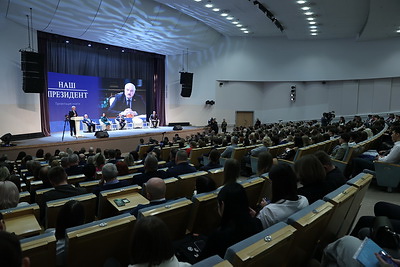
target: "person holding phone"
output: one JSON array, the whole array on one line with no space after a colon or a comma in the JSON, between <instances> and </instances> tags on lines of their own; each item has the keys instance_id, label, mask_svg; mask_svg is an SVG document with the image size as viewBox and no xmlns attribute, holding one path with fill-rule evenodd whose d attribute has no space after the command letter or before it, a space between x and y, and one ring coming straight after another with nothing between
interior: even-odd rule
<instances>
[{"instance_id":1,"label":"person holding phone","mask_svg":"<svg viewBox=\"0 0 400 267\"><path fill-rule=\"evenodd\" d=\"M286 164L280 164L272 167L269 173L269 177L272 182L272 196L271 203L265 198L261 201L260 205L262 208L257 215L255 211L251 209L251 215L257 217L261 222L264 229L265 229L279 222L287 219L291 215L309 205L307 198L297 194L297 187L296 176L291 167Z\"/></svg>"}]
</instances>

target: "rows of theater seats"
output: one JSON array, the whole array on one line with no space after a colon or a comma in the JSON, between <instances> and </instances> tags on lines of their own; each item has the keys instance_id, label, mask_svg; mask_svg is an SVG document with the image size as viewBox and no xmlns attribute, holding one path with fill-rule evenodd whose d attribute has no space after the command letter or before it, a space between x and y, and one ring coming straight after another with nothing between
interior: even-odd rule
<instances>
[{"instance_id":1,"label":"rows of theater seats","mask_svg":"<svg viewBox=\"0 0 400 267\"><path fill-rule=\"evenodd\" d=\"M230 247L226 252L224 266L262 266L266 263L271 266L300 266L307 261L318 246L322 247L328 243L348 233L360 206L372 178L370 174L361 173L346 184L327 195L323 199L318 201L289 217L287 221L279 223ZM118 260L125 267L129 260L129 238L136 220L134 216L126 213L90 222L80 226L67 229L67 266L101 266L107 258L112 257ZM208 234L219 225L217 209L217 198L218 190L197 195L190 199L184 197L162 204L140 210L137 220L145 216L158 216L165 222L170 230L174 240L179 240L187 233ZM55 266L55 237L51 234L42 234L20 240L24 255L29 256L33 266ZM242 182L250 201L250 205L254 207L265 190L270 185L269 178L266 176L250 179ZM198 264L202 266L210 266L209 261L217 259L214 257ZM5 219L7 220L10 215L6 212Z\"/></svg>"},{"instance_id":2,"label":"rows of theater seats","mask_svg":"<svg viewBox=\"0 0 400 267\"><path fill-rule=\"evenodd\" d=\"M46 204L46 217L44 226L39 226L39 206L34 203L26 207L3 210L6 224L10 226L8 230L16 233L21 236L25 253L33 258L33 263L37 262L38 266L42 263L40 259L35 260L36 255L40 255L48 250L53 251L54 236L48 235L39 235L46 228L54 227L58 212L64 203L71 199L77 199L83 203L87 212L85 221L87 224L79 228L79 232L75 235L68 233L68 247L80 244L79 237L88 236L92 239L100 238L111 239L101 230L112 228L116 225L129 225L121 235L128 241L131 228L135 221L134 217L127 215L120 215L127 209L117 207L113 201L118 198L130 198L143 204L147 201L143 196L145 189L136 185L102 192L99 197L98 206L96 196L90 193L98 181L83 182L83 175L69 176L68 182L87 188L89 193L78 197L51 201ZM216 201L218 191L197 195L191 198L195 189L196 178L201 175L210 176L219 187L223 182L223 167L205 172L198 172L171 178L165 180L167 187L167 199L173 201L155 210L143 210L138 217L151 215L162 216L164 221L172 220L174 222L169 225L175 240L181 238L188 232L200 233L206 235L219 224ZM340 237L348 231L360 205L370 181L371 176L363 175L358 182L341 188L334 192L334 196L327 195L325 200L333 205L328 213L329 221L346 222L344 226L325 234L325 241ZM271 184L266 174L259 177L242 182L253 208L263 195L270 198ZM299 149L295 159L318 150L322 149L328 152L337 144L336 139ZM192 149L190 161L195 166L199 165L198 158L210 151L211 147ZM239 160L256 146L237 147L231 157ZM280 146L270 147L270 152L277 156L293 144L289 143ZM118 179L132 179L143 165L130 166L130 174ZM290 246L294 246L293 237L301 237L301 233L294 223L295 231L290 230L291 234L289 239ZM117 249L121 252L121 262L126 262L129 253L125 250L129 247L126 243L124 249ZM36 201L39 204L42 194L50 189L37 190ZM149 148L145 145L140 150L139 154L144 158L144 151ZM165 159L171 148L163 149L162 155ZM33 181L29 185L32 189L37 182ZM181 224L177 222L177 218L184 218ZM93 257L98 257L98 253L93 252ZM78 240L77 243L72 242L73 237ZM28 196L28 192L21 194L23 200L24 194ZM281 229L291 229L286 225ZM97 260L89 257L92 263ZM330 205L324 204L324 210ZM264 231L272 231L276 228L272 228ZM74 250L70 248L70 253L74 254ZM76 253L83 252L77 248ZM99 257L99 265L103 258ZM160 161L161 166L166 161ZM342 220L335 220L339 216ZM118 255L114 252L109 255ZM252 165L256 162L253 158ZM370 139L371 143L376 139ZM133 207L133 204L125 208ZM312 209L316 212L320 209ZM313 203L312 207L318 204ZM353 207L352 211L348 207ZM270 255L271 250L266 255ZM47 248L38 248L42 246Z\"/></svg>"}]
</instances>

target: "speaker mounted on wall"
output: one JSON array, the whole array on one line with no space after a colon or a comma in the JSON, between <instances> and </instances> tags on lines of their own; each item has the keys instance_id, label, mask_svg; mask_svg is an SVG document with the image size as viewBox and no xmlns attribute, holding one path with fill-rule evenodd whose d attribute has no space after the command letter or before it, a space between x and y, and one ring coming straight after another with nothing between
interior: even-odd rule
<instances>
[{"instance_id":1,"label":"speaker mounted on wall","mask_svg":"<svg viewBox=\"0 0 400 267\"><path fill-rule=\"evenodd\" d=\"M190 97L192 92L193 74L194 73L185 72L181 72L180 79L180 84L182 85L181 96L184 97Z\"/></svg>"},{"instance_id":2,"label":"speaker mounted on wall","mask_svg":"<svg viewBox=\"0 0 400 267\"><path fill-rule=\"evenodd\" d=\"M21 51L21 69L23 73L23 91L26 93L43 93L45 85L44 74L44 60L43 55L35 52L25 51Z\"/></svg>"}]
</instances>

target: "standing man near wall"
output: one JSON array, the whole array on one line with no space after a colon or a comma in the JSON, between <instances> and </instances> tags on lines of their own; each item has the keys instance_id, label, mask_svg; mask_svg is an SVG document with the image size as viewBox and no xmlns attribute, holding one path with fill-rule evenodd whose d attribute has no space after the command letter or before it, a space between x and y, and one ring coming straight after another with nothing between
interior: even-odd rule
<instances>
[{"instance_id":1,"label":"standing man near wall","mask_svg":"<svg viewBox=\"0 0 400 267\"><path fill-rule=\"evenodd\" d=\"M75 120L72 120L73 117L77 117L78 115L76 111L76 107L74 106L72 106L70 111L69 112L69 118L70 128L70 132L71 136L76 136L76 127Z\"/></svg>"}]
</instances>

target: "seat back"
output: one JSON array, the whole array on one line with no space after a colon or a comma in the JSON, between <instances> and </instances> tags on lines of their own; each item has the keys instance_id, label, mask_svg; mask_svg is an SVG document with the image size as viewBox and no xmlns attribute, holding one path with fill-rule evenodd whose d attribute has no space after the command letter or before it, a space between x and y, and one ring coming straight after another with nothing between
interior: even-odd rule
<instances>
[{"instance_id":1,"label":"seat back","mask_svg":"<svg viewBox=\"0 0 400 267\"><path fill-rule=\"evenodd\" d=\"M199 172L195 172L178 176L178 180L179 191L177 195L179 197L185 197L189 199L192 197L196 186L196 181L197 177L205 175L207 175L207 172L203 171L197 171Z\"/></svg>"},{"instance_id":2,"label":"seat back","mask_svg":"<svg viewBox=\"0 0 400 267\"><path fill-rule=\"evenodd\" d=\"M324 245L330 243L343 236L339 236L339 231L342 235L341 227L342 228L344 222L346 217L355 197L357 192L357 188L349 185L344 185L330 193L324 196L323 200L328 202L334 205L333 210L332 216L328 224L324 233L323 241ZM343 227L347 227L346 225Z\"/></svg>"},{"instance_id":3,"label":"seat back","mask_svg":"<svg viewBox=\"0 0 400 267\"><path fill-rule=\"evenodd\" d=\"M264 181L264 179L260 177L255 177L257 178L253 178L239 182L244 188L246 192L247 198L248 196L249 205L251 208L255 208L260 198L261 193L264 186L265 179Z\"/></svg>"},{"instance_id":4,"label":"seat back","mask_svg":"<svg viewBox=\"0 0 400 267\"><path fill-rule=\"evenodd\" d=\"M192 206L192 202L188 199L184 198L180 198L180 199L157 205L149 207L139 210L138 218L150 216L156 216L163 220L166 224L170 231L173 240L178 240L184 237L185 235L189 220L188 220L190 212Z\"/></svg>"},{"instance_id":5,"label":"seat back","mask_svg":"<svg viewBox=\"0 0 400 267\"><path fill-rule=\"evenodd\" d=\"M66 254L67 266L102 266L106 260L111 257L120 262L121 266L127 266L129 262L130 248L130 237L136 221L135 217L129 214L123 214L121 215L105 219L82 225L77 227L69 228L66 231Z\"/></svg>"},{"instance_id":6,"label":"seat back","mask_svg":"<svg viewBox=\"0 0 400 267\"><path fill-rule=\"evenodd\" d=\"M231 158L235 159L239 162L241 161L244 156L245 156L247 152L247 148L245 147L236 147L232 153L232 154Z\"/></svg>"},{"instance_id":7,"label":"seat back","mask_svg":"<svg viewBox=\"0 0 400 267\"><path fill-rule=\"evenodd\" d=\"M34 267L37 266L56 266L56 239L53 233L47 233L39 235L33 237L21 239L20 244L21 242L21 248L23 257L29 257L30 261L30 266Z\"/></svg>"},{"instance_id":8,"label":"seat back","mask_svg":"<svg viewBox=\"0 0 400 267\"><path fill-rule=\"evenodd\" d=\"M216 190L212 192L204 193L193 196L192 201L193 203L191 213L190 220L188 228L190 232L200 234L208 235L220 225L220 216L218 212L218 203L217 198L219 190Z\"/></svg>"},{"instance_id":9,"label":"seat back","mask_svg":"<svg viewBox=\"0 0 400 267\"><path fill-rule=\"evenodd\" d=\"M7 228L7 232L13 232L20 237L27 237L37 235L41 233L41 228L39 224L40 218L40 212L39 207L36 203L25 206L1 210L0 211L3 215L3 218Z\"/></svg>"},{"instance_id":10,"label":"seat back","mask_svg":"<svg viewBox=\"0 0 400 267\"><path fill-rule=\"evenodd\" d=\"M223 185L224 179L224 168L222 167L218 168L208 170L208 174L207 176L211 178L215 183L217 188Z\"/></svg>"},{"instance_id":11,"label":"seat back","mask_svg":"<svg viewBox=\"0 0 400 267\"><path fill-rule=\"evenodd\" d=\"M371 174L361 173L355 177L347 182L347 184L351 185L357 188L357 191L353 201L346 217L343 222L342 227L339 233L338 232L338 236L342 236L349 233L351 227L357 215L360 208L365 195L371 182L373 177Z\"/></svg>"},{"instance_id":12,"label":"seat back","mask_svg":"<svg viewBox=\"0 0 400 267\"><path fill-rule=\"evenodd\" d=\"M20 192L19 195L19 203L23 202L27 202L30 203L31 196L29 192L27 191L23 191L25 192Z\"/></svg>"},{"instance_id":13,"label":"seat back","mask_svg":"<svg viewBox=\"0 0 400 267\"><path fill-rule=\"evenodd\" d=\"M245 266L266 266L266 262L268 266L286 266L289 261L288 252L291 250L296 233L296 229L292 226L288 225L283 221L268 228L263 231L248 238L228 248L225 255L225 259L229 260L232 265L240 267Z\"/></svg>"},{"instance_id":14,"label":"seat back","mask_svg":"<svg viewBox=\"0 0 400 267\"><path fill-rule=\"evenodd\" d=\"M102 219L110 217L115 216L119 213L117 209L108 201L108 198L112 198L117 197L120 195L128 194L133 193L140 193L142 189L140 186L136 185L131 185L133 186L128 186L109 190L101 191L98 198L98 205L97 218Z\"/></svg>"},{"instance_id":15,"label":"seat back","mask_svg":"<svg viewBox=\"0 0 400 267\"><path fill-rule=\"evenodd\" d=\"M225 260L225 261L219 256L218 255L214 255L201 261L196 263L197 264L191 265L194 267L211 267L209 266L218 267L228 267L232 266L229 262Z\"/></svg>"},{"instance_id":16,"label":"seat back","mask_svg":"<svg viewBox=\"0 0 400 267\"><path fill-rule=\"evenodd\" d=\"M153 146L155 145L149 145L145 144L147 145L141 145L139 148L138 155L139 153L139 159L144 159L145 156L148 150Z\"/></svg>"},{"instance_id":17,"label":"seat back","mask_svg":"<svg viewBox=\"0 0 400 267\"><path fill-rule=\"evenodd\" d=\"M376 161L374 163L376 175L376 180L378 185L380 186L387 187L387 189L390 193L392 190L392 188L397 188L400 182L400 165L396 164L392 164L383 162Z\"/></svg>"},{"instance_id":18,"label":"seat back","mask_svg":"<svg viewBox=\"0 0 400 267\"><path fill-rule=\"evenodd\" d=\"M46 229L49 228L55 228L59 211L60 211L64 204L71 200L76 200L81 202L84 207L85 213L85 223L94 221L95 217L96 203L97 199L96 195L90 193L86 194L50 201L46 202L45 225Z\"/></svg>"},{"instance_id":19,"label":"seat back","mask_svg":"<svg viewBox=\"0 0 400 267\"><path fill-rule=\"evenodd\" d=\"M43 194L48 191L53 190L55 189L53 188L44 188L46 189L41 189L36 191L35 200L36 203L40 205L43 203Z\"/></svg>"},{"instance_id":20,"label":"seat back","mask_svg":"<svg viewBox=\"0 0 400 267\"><path fill-rule=\"evenodd\" d=\"M289 266L302 266L311 258L316 247L331 217L333 210L333 204L321 200L319 200L290 216L286 222L297 229L296 238L294 241L294 246L293 253L291 253L291 260Z\"/></svg>"},{"instance_id":21,"label":"seat back","mask_svg":"<svg viewBox=\"0 0 400 267\"><path fill-rule=\"evenodd\" d=\"M200 164L198 160L198 158L202 157L203 154L208 153L211 149L211 147L205 147L203 148L193 148L190 153L189 162L195 166L196 167L198 167Z\"/></svg>"},{"instance_id":22,"label":"seat back","mask_svg":"<svg viewBox=\"0 0 400 267\"><path fill-rule=\"evenodd\" d=\"M100 180L92 180L94 181L81 182L79 183L79 187L85 188L88 193L92 193L94 188L95 188L100 185L99 184Z\"/></svg>"}]
</instances>

